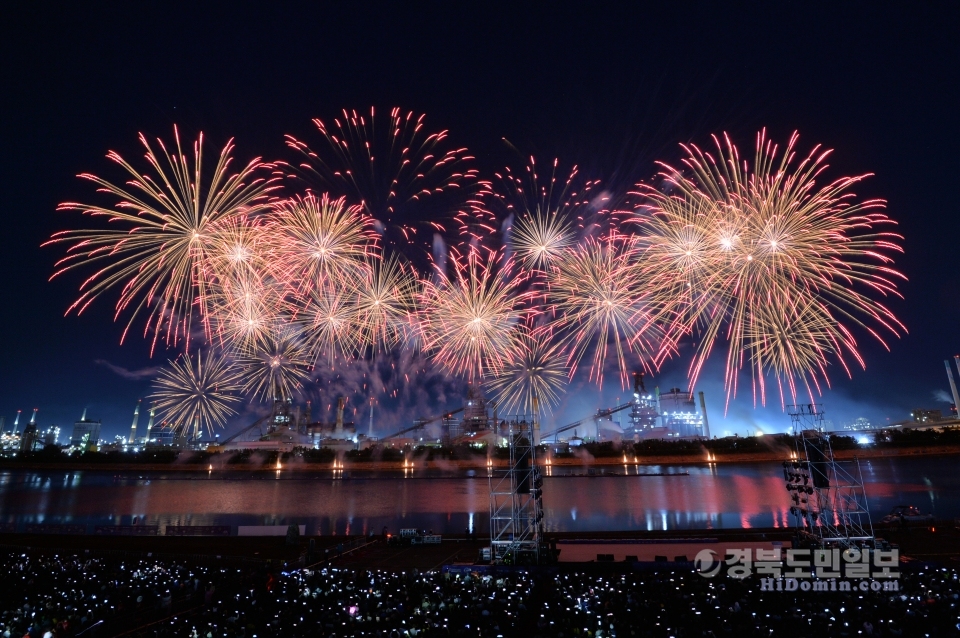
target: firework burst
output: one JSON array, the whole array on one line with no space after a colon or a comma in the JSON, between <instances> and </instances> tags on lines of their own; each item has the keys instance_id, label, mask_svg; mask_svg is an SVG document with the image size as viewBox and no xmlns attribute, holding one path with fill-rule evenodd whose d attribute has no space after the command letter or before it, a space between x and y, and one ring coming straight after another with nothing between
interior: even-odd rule
<instances>
[{"instance_id":1,"label":"firework burst","mask_svg":"<svg viewBox=\"0 0 960 638\"><path fill-rule=\"evenodd\" d=\"M301 295L326 287L345 287L363 273L364 259L370 249L370 233L358 207L348 207L343 198L332 200L325 194L320 197L309 195L278 203L274 209L267 227L273 262L274 277L277 281L286 282L294 294Z\"/></svg>"},{"instance_id":2,"label":"firework burst","mask_svg":"<svg viewBox=\"0 0 960 638\"><path fill-rule=\"evenodd\" d=\"M549 178L543 179L538 175L536 160L532 156L523 174L518 175L508 167L501 173L495 174L496 179L485 186L484 195L485 205L497 219L512 220L509 238L511 246L527 269L543 269L555 262L565 250L576 242L577 232L584 233L595 220L605 197L594 192L600 181L582 179L575 165L565 179L558 178L559 160L554 160Z\"/></svg>"},{"instance_id":3,"label":"firework burst","mask_svg":"<svg viewBox=\"0 0 960 638\"><path fill-rule=\"evenodd\" d=\"M522 292L522 278L512 271L511 263L498 253L492 253L485 261L477 250L472 250L465 255L451 254L451 274L438 269L435 278L425 283L421 298L421 312L420 323L424 348L443 369L454 375L465 375L471 383L486 376L498 374L511 359L516 349L520 323L526 314L523 305L528 294Z\"/></svg>"},{"instance_id":4,"label":"firework burst","mask_svg":"<svg viewBox=\"0 0 960 638\"><path fill-rule=\"evenodd\" d=\"M865 329L886 347L882 332L897 336L906 330L887 307L867 295L900 296L895 282L904 277L892 267L891 252L901 252L900 236L883 228L894 223L882 212L883 200L856 201L851 189L867 175L841 178L822 186L817 185L829 152L817 147L797 163L795 133L782 153L762 132L758 136L753 164L743 161L730 138L715 139L715 155L689 145L683 171L663 164L662 176L677 191L670 196L647 186L637 191L649 199L652 215L644 220L638 246L651 264L649 286L688 287L680 322L684 330L700 332L698 348L689 373L694 384L717 341L725 336L728 342L726 380L729 399L736 395L738 371L748 365L752 371L755 397L766 401L765 378L771 373L776 380L782 404L802 386L813 399L827 379L827 361L835 361L849 374L848 357L864 366L850 329L854 325Z\"/></svg>"},{"instance_id":5,"label":"firework burst","mask_svg":"<svg viewBox=\"0 0 960 638\"><path fill-rule=\"evenodd\" d=\"M296 308L296 322L304 338L306 351L310 353L310 359L314 362L324 360L332 369L336 360L347 361L355 357L361 347L357 307L354 301L355 297L351 289L342 289L328 286L310 291L304 303Z\"/></svg>"},{"instance_id":6,"label":"firework burst","mask_svg":"<svg viewBox=\"0 0 960 638\"><path fill-rule=\"evenodd\" d=\"M429 250L436 233L449 240L477 225L483 211L474 197L478 188L478 173L470 164L473 159L465 149L451 146L447 131L428 133L424 126L424 116L394 108L387 116L378 115L372 107L369 114L345 110L329 124L319 119L313 120L324 142L314 150L302 141L287 135L287 145L303 155L304 161L297 168L298 172L328 191L362 203L362 209L372 219L386 246L403 250L414 244Z\"/></svg>"},{"instance_id":7,"label":"firework burst","mask_svg":"<svg viewBox=\"0 0 960 638\"><path fill-rule=\"evenodd\" d=\"M276 328L286 321L280 310L280 292L277 285L270 280L266 280L254 273L219 281L212 296L212 310L209 322L216 340L220 345L242 349L247 349L270 340Z\"/></svg>"},{"instance_id":8,"label":"firework burst","mask_svg":"<svg viewBox=\"0 0 960 638\"><path fill-rule=\"evenodd\" d=\"M513 355L496 376L486 382L485 386L493 393L496 400L508 413L515 410L522 414L533 414L535 396L540 409L547 412L559 402L559 393L566 384L568 372L563 351L558 343L528 330L522 330L517 338Z\"/></svg>"},{"instance_id":9,"label":"firework burst","mask_svg":"<svg viewBox=\"0 0 960 638\"><path fill-rule=\"evenodd\" d=\"M364 270L365 276L358 283L355 294L357 311L356 316L359 343L375 352L388 350L403 341L408 341L409 329L416 313L416 303L419 287L417 278L395 257L384 258L377 257L369 259Z\"/></svg>"},{"instance_id":10,"label":"firework burst","mask_svg":"<svg viewBox=\"0 0 960 638\"><path fill-rule=\"evenodd\" d=\"M243 391L255 395L262 401L269 401L276 398L288 399L298 392L310 378L309 372L311 363L298 337L290 327L284 326L270 332L267 338L247 348L240 349L235 359L235 364L241 371L243 383Z\"/></svg>"},{"instance_id":11,"label":"firework burst","mask_svg":"<svg viewBox=\"0 0 960 638\"><path fill-rule=\"evenodd\" d=\"M622 383L626 385L628 368L626 357L631 349L638 354L645 369L657 364L666 351L651 306L652 302L643 284L642 271L624 242L613 238L604 240L589 239L561 259L550 279L550 296L555 318L548 327L557 331L566 347L571 377L588 351L593 350L589 378L602 386L605 367L611 354L615 357Z\"/></svg>"},{"instance_id":12,"label":"firework burst","mask_svg":"<svg viewBox=\"0 0 960 638\"><path fill-rule=\"evenodd\" d=\"M169 362L169 367L162 369L154 383L154 389L150 397L157 412L175 431L184 432L193 429L195 436L202 428L211 433L215 426L222 427L228 417L237 414L231 405L239 402L240 398L235 394L241 389L236 371L222 355L209 352L198 351L193 355L183 354L176 360Z\"/></svg>"},{"instance_id":13,"label":"firework burst","mask_svg":"<svg viewBox=\"0 0 960 638\"><path fill-rule=\"evenodd\" d=\"M174 343L188 336L194 307L205 313L211 268L209 260L216 225L237 214L253 215L267 207L268 194L275 188L269 180L257 177L261 162L253 159L236 174L229 174L233 141L224 146L211 176L205 175L202 158L202 134L194 144L192 160L184 153L175 127L175 148L169 152L162 140L158 140L159 156L144 136L140 136L152 172L141 173L114 151L106 156L128 172L129 181L122 187L90 174L80 175L119 200L113 208L70 202L59 204L58 211L74 210L96 217L105 217L116 228L108 230L85 229L57 232L46 244L68 244L67 255L58 262L54 277L78 267L97 266L97 270L82 283L80 296L67 310L80 313L101 294L111 288L120 288L115 317L129 309L131 314L124 336L140 311L149 313L145 332L154 331L154 344L160 333L164 332L167 343Z\"/></svg>"},{"instance_id":14,"label":"firework burst","mask_svg":"<svg viewBox=\"0 0 960 638\"><path fill-rule=\"evenodd\" d=\"M554 213L544 213L538 212L521 217L514 225L512 229L513 248L526 268L543 270L556 263L566 249L574 244L573 232L569 222Z\"/></svg>"}]
</instances>

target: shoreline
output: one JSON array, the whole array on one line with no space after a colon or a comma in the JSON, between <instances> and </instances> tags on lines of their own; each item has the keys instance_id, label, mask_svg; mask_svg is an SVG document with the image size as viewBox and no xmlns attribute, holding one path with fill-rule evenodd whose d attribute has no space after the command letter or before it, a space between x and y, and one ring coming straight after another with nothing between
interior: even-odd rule
<instances>
[{"instance_id":1,"label":"shoreline","mask_svg":"<svg viewBox=\"0 0 960 638\"><path fill-rule=\"evenodd\" d=\"M734 463L773 463L789 460L790 451L785 448L765 452L715 455L711 460L707 458L706 453L693 455L636 456L618 457L589 458L582 456L571 458L550 458L537 461L539 466L588 469L596 467L681 465L716 465ZM152 472L223 473L278 472L276 466L219 463L212 461L205 464L191 463L150 464L128 463L88 463L70 462L56 463L0 461L0 470L36 470ZM485 470L489 468L506 469L508 461L494 458L489 465L487 459L479 457L475 459L441 460L374 461L354 462L345 459L336 461L336 467L331 463L310 463L291 460L281 464L279 472L398 472L414 470ZM909 457L953 455L960 454L960 446L917 447L880 449L839 450L833 454L838 461Z\"/></svg>"}]
</instances>

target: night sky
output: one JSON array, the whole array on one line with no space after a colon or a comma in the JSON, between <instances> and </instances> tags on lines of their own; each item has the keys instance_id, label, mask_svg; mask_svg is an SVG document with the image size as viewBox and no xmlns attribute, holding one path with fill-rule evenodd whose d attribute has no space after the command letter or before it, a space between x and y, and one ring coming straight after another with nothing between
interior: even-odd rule
<instances>
[{"instance_id":1,"label":"night sky","mask_svg":"<svg viewBox=\"0 0 960 638\"><path fill-rule=\"evenodd\" d=\"M104 437L127 432L134 403L149 392L150 370L176 355L172 350L149 355L149 342L135 334L120 346L123 322L113 323L114 294L103 297L83 316L62 316L83 278L78 274L47 282L62 249L39 247L54 231L82 225L79 214L54 212L59 201L99 201L77 173L119 176L104 156L111 149L139 162L138 132L169 139L176 123L185 139L204 132L209 152L235 137L237 160L290 158L282 135L312 135L311 117L333 117L341 110L400 107L426 114L429 128L444 129L476 155L478 168L487 173L518 160L505 138L524 155L574 164L616 191L655 174L655 160L678 161L680 143L709 144L709 135L726 131L751 155L755 132L764 127L782 143L797 129L803 153L816 143L835 149L828 177L875 172L856 194L883 198L906 240L897 265L910 280L901 287L906 300L889 302L910 332L887 352L862 331L857 334L868 367L849 378L835 365L823 401L828 417L838 423L858 416L899 421L914 407L948 408L943 359L960 351L960 278L957 273L960 214L957 195L960 155L960 6L955 3L838 3L776 2L729 8L730 3L661 3L645 8L579 2L563 9L544 3L447 3L359 8L359 3L254 8L246 5L120 3L98 8L20 3L5 10L0 26L2 100L0 198L3 215L0 296L0 410L8 430L17 410L40 408L40 425L70 425L87 406L92 417L104 419ZM777 404L755 411L749 391L740 395L723 419L722 361L715 361L703 377L714 431L783 430L789 423ZM555 417L564 423L614 401L625 393L612 381L598 399L596 390L576 383ZM662 387L686 386L684 356L669 362L654 382ZM455 395L432 412L460 405Z\"/></svg>"}]
</instances>

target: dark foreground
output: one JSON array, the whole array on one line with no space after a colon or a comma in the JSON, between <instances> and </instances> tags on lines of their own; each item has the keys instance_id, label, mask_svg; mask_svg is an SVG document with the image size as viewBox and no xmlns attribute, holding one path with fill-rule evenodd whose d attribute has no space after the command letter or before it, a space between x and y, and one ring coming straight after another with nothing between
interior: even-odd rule
<instances>
[{"instance_id":1,"label":"dark foreground","mask_svg":"<svg viewBox=\"0 0 960 638\"><path fill-rule=\"evenodd\" d=\"M474 567L451 576L441 566L472 560L483 542L455 538L436 546L396 547L372 538L319 537L288 545L283 538L124 538L3 535L0 539L0 634L4 636L164 637L429 636L561 636L568 637L659 636L960 636L960 533L943 527L884 531L885 536L901 545L905 559L897 591L810 592L762 591L759 578L703 577L689 565L565 564L537 570L485 573ZM784 534L784 530L740 531L745 536Z\"/></svg>"},{"instance_id":2,"label":"dark foreground","mask_svg":"<svg viewBox=\"0 0 960 638\"><path fill-rule=\"evenodd\" d=\"M0 568L4 573L0 593L3 636L233 636L237 637L356 636L588 636L599 638L617 636L957 636L957 569L951 567L906 569L900 578L900 592L814 593L763 592L756 577L740 581L725 577L706 579L689 568L671 567L626 572L567 569L458 576L438 572L363 570L329 567L288 572L270 569L264 562L227 568L161 558L128 559L68 554L0 553Z\"/></svg>"}]
</instances>

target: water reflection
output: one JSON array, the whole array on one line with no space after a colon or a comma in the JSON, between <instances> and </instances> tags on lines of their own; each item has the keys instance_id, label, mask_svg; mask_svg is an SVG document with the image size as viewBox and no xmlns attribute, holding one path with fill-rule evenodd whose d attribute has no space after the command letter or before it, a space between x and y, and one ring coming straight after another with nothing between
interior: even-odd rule
<instances>
[{"instance_id":1,"label":"water reflection","mask_svg":"<svg viewBox=\"0 0 960 638\"><path fill-rule=\"evenodd\" d=\"M5 529L30 523L61 524L112 524L185 525L211 525L306 524L310 534L377 533L383 528L418 527L444 533L462 533L465 528L486 533L488 479L483 471L460 475L416 469L411 465L398 473L374 475L349 471L339 466L311 476L282 470L254 475L203 472L196 475L175 473L45 472L0 472L0 523ZM585 475L584 469L551 465L544 491L545 524L551 531L698 529L790 526L789 504L779 464L711 464L695 466L640 466L631 464L597 469L594 476ZM921 459L876 459L862 463L869 505L876 520L898 504L913 504L944 519L960 515L960 479L953 470L954 460L947 456Z\"/></svg>"}]
</instances>

